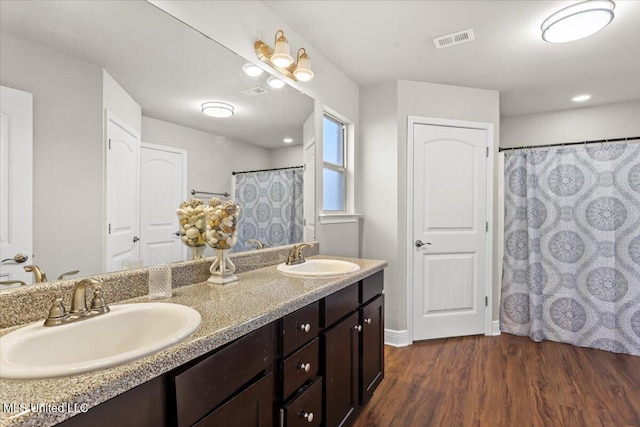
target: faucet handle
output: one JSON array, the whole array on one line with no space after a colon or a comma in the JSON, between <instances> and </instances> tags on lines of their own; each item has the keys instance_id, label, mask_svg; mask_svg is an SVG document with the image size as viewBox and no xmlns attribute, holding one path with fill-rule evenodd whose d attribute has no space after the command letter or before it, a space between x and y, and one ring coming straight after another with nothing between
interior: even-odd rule
<instances>
[{"instance_id":1,"label":"faucet handle","mask_svg":"<svg viewBox=\"0 0 640 427\"><path fill-rule=\"evenodd\" d=\"M95 310L102 313L106 313L110 311L110 309L104 300L103 293L102 289L100 285L95 285L91 302L91 310Z\"/></svg>"},{"instance_id":2,"label":"faucet handle","mask_svg":"<svg viewBox=\"0 0 640 427\"><path fill-rule=\"evenodd\" d=\"M60 324L67 320L69 316L62 302L63 294L61 291L40 291L36 292L32 292L31 295L44 296L53 296L54 298L47 317L44 323L44 326L55 326Z\"/></svg>"}]
</instances>

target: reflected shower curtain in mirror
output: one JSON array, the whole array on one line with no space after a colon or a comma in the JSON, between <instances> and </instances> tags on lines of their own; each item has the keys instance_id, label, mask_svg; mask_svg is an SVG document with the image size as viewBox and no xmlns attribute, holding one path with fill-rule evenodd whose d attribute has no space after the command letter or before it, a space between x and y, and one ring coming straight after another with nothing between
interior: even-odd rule
<instances>
[{"instance_id":1,"label":"reflected shower curtain in mirror","mask_svg":"<svg viewBox=\"0 0 640 427\"><path fill-rule=\"evenodd\" d=\"M640 145L600 145L540 150L527 150L507 154L505 161L505 247L500 317L502 331L518 335L528 335L537 343L545 339L622 353L640 355Z\"/></svg>"},{"instance_id":2,"label":"reflected shower curtain in mirror","mask_svg":"<svg viewBox=\"0 0 640 427\"><path fill-rule=\"evenodd\" d=\"M235 199L242 209L238 224L238 241L233 251L237 252L255 249L255 245L246 242L250 239L256 239L270 247L297 243L301 242L303 235L303 168L289 169L235 174Z\"/></svg>"}]
</instances>

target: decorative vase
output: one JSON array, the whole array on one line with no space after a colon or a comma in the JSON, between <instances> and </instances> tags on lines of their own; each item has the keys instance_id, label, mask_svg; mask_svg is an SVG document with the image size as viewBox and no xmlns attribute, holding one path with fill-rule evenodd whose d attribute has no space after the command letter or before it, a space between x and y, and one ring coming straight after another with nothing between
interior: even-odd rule
<instances>
[{"instance_id":1,"label":"decorative vase","mask_svg":"<svg viewBox=\"0 0 640 427\"><path fill-rule=\"evenodd\" d=\"M232 261L228 257L230 249L215 249L216 255L210 269L211 276L206 282L217 284L225 284L239 280L234 274L236 268Z\"/></svg>"},{"instance_id":2,"label":"decorative vase","mask_svg":"<svg viewBox=\"0 0 640 427\"><path fill-rule=\"evenodd\" d=\"M202 259L205 247L205 245L200 245L202 246L190 246L192 253L191 261L192 260Z\"/></svg>"},{"instance_id":3,"label":"decorative vase","mask_svg":"<svg viewBox=\"0 0 640 427\"><path fill-rule=\"evenodd\" d=\"M206 221L206 230L204 235L206 243L216 251L216 256L210 270L211 276L207 281L210 283L221 284L225 284L236 281L239 279L233 274L235 271L235 266L229 258L230 249L237 243L237 225L240 212L240 207L233 201L227 201L223 204L218 198L212 198L204 210Z\"/></svg>"},{"instance_id":4,"label":"decorative vase","mask_svg":"<svg viewBox=\"0 0 640 427\"><path fill-rule=\"evenodd\" d=\"M192 254L191 260L202 259L205 243L204 237L206 228L206 222L204 210L205 208L204 204L200 199L194 198L187 202L182 202L177 212L179 219L180 229L179 233L182 241L185 245L191 248Z\"/></svg>"}]
</instances>

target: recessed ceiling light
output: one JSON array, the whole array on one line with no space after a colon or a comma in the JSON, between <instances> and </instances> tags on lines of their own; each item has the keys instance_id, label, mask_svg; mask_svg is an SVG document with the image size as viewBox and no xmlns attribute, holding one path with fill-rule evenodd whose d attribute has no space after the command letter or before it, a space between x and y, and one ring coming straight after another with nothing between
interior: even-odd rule
<instances>
[{"instance_id":1,"label":"recessed ceiling light","mask_svg":"<svg viewBox=\"0 0 640 427\"><path fill-rule=\"evenodd\" d=\"M264 71L263 69L252 63L246 63L242 68L244 72L248 75L253 77L261 75Z\"/></svg>"},{"instance_id":2,"label":"recessed ceiling light","mask_svg":"<svg viewBox=\"0 0 640 427\"><path fill-rule=\"evenodd\" d=\"M587 94L581 94L583 95L578 95L572 98L572 101L575 102L583 102L589 100L591 97L591 95Z\"/></svg>"},{"instance_id":3,"label":"recessed ceiling light","mask_svg":"<svg viewBox=\"0 0 640 427\"><path fill-rule=\"evenodd\" d=\"M234 113L234 106L226 103L220 102L207 102L202 104L202 110L203 114L211 117L220 118L226 118L231 117Z\"/></svg>"},{"instance_id":4,"label":"recessed ceiling light","mask_svg":"<svg viewBox=\"0 0 640 427\"><path fill-rule=\"evenodd\" d=\"M553 43L562 43L576 40L587 37L597 32L613 21L615 4L610 0L588 0L583 2L574 4L558 11L545 20L541 27L542 33L542 37L545 41Z\"/></svg>"},{"instance_id":5,"label":"recessed ceiling light","mask_svg":"<svg viewBox=\"0 0 640 427\"><path fill-rule=\"evenodd\" d=\"M288 144L293 142L293 139L291 138L285 138L284 137L283 142Z\"/></svg>"},{"instance_id":6,"label":"recessed ceiling light","mask_svg":"<svg viewBox=\"0 0 640 427\"><path fill-rule=\"evenodd\" d=\"M285 86L285 82L273 76L268 78L267 83L273 88L281 88Z\"/></svg>"}]
</instances>

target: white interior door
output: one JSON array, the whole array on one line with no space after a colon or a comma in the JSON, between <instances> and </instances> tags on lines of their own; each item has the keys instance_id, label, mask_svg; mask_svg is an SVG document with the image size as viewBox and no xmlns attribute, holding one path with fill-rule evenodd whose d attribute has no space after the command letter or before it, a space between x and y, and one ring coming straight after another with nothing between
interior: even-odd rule
<instances>
[{"instance_id":1,"label":"white interior door","mask_svg":"<svg viewBox=\"0 0 640 427\"><path fill-rule=\"evenodd\" d=\"M106 271L121 270L122 261L139 259L139 207L140 203L139 194L139 162L140 140L139 135L112 114L107 111L106 116L106 190L107 198L106 203L107 217L106 262Z\"/></svg>"},{"instance_id":2,"label":"white interior door","mask_svg":"<svg viewBox=\"0 0 640 427\"><path fill-rule=\"evenodd\" d=\"M413 131L413 320L413 340L479 334L485 332L486 305L485 301L487 262L486 244L488 237L486 230L487 212L487 130L420 124L413 124Z\"/></svg>"},{"instance_id":3,"label":"white interior door","mask_svg":"<svg viewBox=\"0 0 640 427\"><path fill-rule=\"evenodd\" d=\"M0 260L11 259L0 264L0 281L19 280L28 283L32 282L31 274L24 271L23 264L17 264L11 261L18 252L29 257L29 264L33 256L32 211L32 155L33 151L32 108L32 94L0 85ZM8 287L1 285L0 290Z\"/></svg>"},{"instance_id":4,"label":"white interior door","mask_svg":"<svg viewBox=\"0 0 640 427\"><path fill-rule=\"evenodd\" d=\"M141 164L141 190L140 195L141 207L141 229L140 244L141 258L145 265L149 265L184 260L186 247L182 244L179 235L174 234L179 230L178 218L175 211L183 200L187 199L186 165L187 159L187 152L183 150L151 144L142 143L140 152Z\"/></svg>"},{"instance_id":5,"label":"white interior door","mask_svg":"<svg viewBox=\"0 0 640 427\"><path fill-rule=\"evenodd\" d=\"M307 119L303 126L303 159L304 165L303 188L303 241L310 241L315 240L315 167L316 157L315 152L316 148L315 123L315 117L313 112Z\"/></svg>"}]
</instances>

